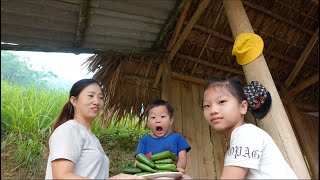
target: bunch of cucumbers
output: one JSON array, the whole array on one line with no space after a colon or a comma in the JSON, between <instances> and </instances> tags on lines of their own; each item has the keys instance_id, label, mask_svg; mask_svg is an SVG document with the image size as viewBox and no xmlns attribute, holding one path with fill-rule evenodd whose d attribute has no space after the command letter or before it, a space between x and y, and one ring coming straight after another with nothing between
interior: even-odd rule
<instances>
[{"instance_id":1,"label":"bunch of cucumbers","mask_svg":"<svg viewBox=\"0 0 320 180\"><path fill-rule=\"evenodd\" d=\"M176 155L175 155L169 151L165 151L157 153L151 156L151 158L147 157L146 155L141 153L136 155L136 159L138 162L134 165L136 166L129 166L124 169L124 173L130 174L141 175L162 172L178 172L175 164L177 160L178 159Z\"/></svg>"}]
</instances>

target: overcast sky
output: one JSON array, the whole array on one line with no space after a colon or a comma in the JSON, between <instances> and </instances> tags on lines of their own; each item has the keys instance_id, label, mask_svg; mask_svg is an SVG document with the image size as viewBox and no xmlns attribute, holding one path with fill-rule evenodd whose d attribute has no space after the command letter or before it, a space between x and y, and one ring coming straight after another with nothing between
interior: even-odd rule
<instances>
[{"instance_id":1,"label":"overcast sky","mask_svg":"<svg viewBox=\"0 0 320 180\"><path fill-rule=\"evenodd\" d=\"M9 51L12 53L23 57L27 57L33 69L38 70L51 71L62 79L70 81L73 83L83 78L91 78L93 74L92 73L88 74L86 68L82 63L89 57L94 54L82 54L76 55L72 53L49 53L41 52L19 51Z\"/></svg>"}]
</instances>

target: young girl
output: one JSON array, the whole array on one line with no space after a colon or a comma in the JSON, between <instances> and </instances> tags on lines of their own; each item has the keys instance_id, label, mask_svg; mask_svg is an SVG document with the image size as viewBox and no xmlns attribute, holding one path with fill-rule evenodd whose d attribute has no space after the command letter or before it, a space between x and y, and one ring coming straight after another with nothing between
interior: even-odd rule
<instances>
[{"instance_id":1,"label":"young girl","mask_svg":"<svg viewBox=\"0 0 320 180\"><path fill-rule=\"evenodd\" d=\"M282 155L279 149L269 134L252 124L246 124L244 121L244 117L247 111L248 105L247 99L243 91L243 87L239 81L230 79L220 78L213 78L208 81L203 94L203 113L206 120L211 127L215 130L224 133L230 141L230 146L225 155L224 166L221 179L297 179L297 177Z\"/></svg>"}]
</instances>

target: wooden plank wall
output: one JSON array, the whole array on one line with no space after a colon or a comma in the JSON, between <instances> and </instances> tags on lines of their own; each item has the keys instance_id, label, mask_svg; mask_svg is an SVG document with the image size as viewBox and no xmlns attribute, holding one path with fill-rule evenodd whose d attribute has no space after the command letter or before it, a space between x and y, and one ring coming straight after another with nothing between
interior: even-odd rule
<instances>
[{"instance_id":1,"label":"wooden plank wall","mask_svg":"<svg viewBox=\"0 0 320 180\"><path fill-rule=\"evenodd\" d=\"M171 88L171 95L169 100L172 104L175 110L174 116L173 131L176 132L182 133L190 145L192 149L188 154L188 164L186 170L188 175L195 179L216 179L216 175L214 166L213 155L213 148L210 137L210 128L204 119L202 114L201 105L201 87L198 85L172 79L170 84Z\"/></svg>"},{"instance_id":2,"label":"wooden plank wall","mask_svg":"<svg viewBox=\"0 0 320 180\"><path fill-rule=\"evenodd\" d=\"M163 94L173 106L175 111L174 116L173 131L183 134L187 141L188 141L192 148L188 155L188 164L186 170L188 175L195 179L216 179L220 177L222 172L224 161L224 155L227 150L227 140L225 136L214 131L207 123L202 114L202 94L204 86L178 80L172 78L167 84L169 92ZM299 142L300 146L304 150L307 155L313 176L313 178L319 178L319 171L315 169L318 168L318 149L319 142L318 138L319 132L319 118L306 114L302 114L299 116L291 111L288 115L291 122ZM262 123L255 119L250 112L246 114L246 122L258 125ZM293 111L298 112L295 108ZM311 157L310 154L314 154ZM298 118L300 121L297 122Z\"/></svg>"},{"instance_id":3,"label":"wooden plank wall","mask_svg":"<svg viewBox=\"0 0 320 180\"><path fill-rule=\"evenodd\" d=\"M319 118L318 118L314 116L303 113L292 103L290 103L286 106L285 107L289 118L299 143L300 147L300 148L306 157L307 162L308 162L310 174L313 180L314 179L319 179L319 123Z\"/></svg>"}]
</instances>

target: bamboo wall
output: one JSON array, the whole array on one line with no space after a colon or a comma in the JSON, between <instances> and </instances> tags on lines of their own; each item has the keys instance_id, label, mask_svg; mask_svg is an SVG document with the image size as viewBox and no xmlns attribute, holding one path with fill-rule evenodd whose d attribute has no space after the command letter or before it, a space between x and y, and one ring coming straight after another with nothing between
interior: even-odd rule
<instances>
[{"instance_id":1,"label":"bamboo wall","mask_svg":"<svg viewBox=\"0 0 320 180\"><path fill-rule=\"evenodd\" d=\"M173 106L175 111L174 116L173 131L183 134L186 139L189 143L192 149L188 154L188 164L186 170L188 175L195 179L215 179L219 178L222 172L224 160L224 155L227 149L227 144L225 136L213 131L207 123L203 116L201 108L202 104L201 96L204 86L169 78L165 85L168 92L162 92L162 97L170 102ZM310 170L314 174L313 178L319 178L318 171L318 146L319 143L318 138L319 133L318 122L318 118L308 115L303 115L298 123L290 115L290 118L292 125L299 140L300 147L306 151L307 157L309 160ZM257 122L249 112L246 116L247 122L254 124Z\"/></svg>"}]
</instances>

